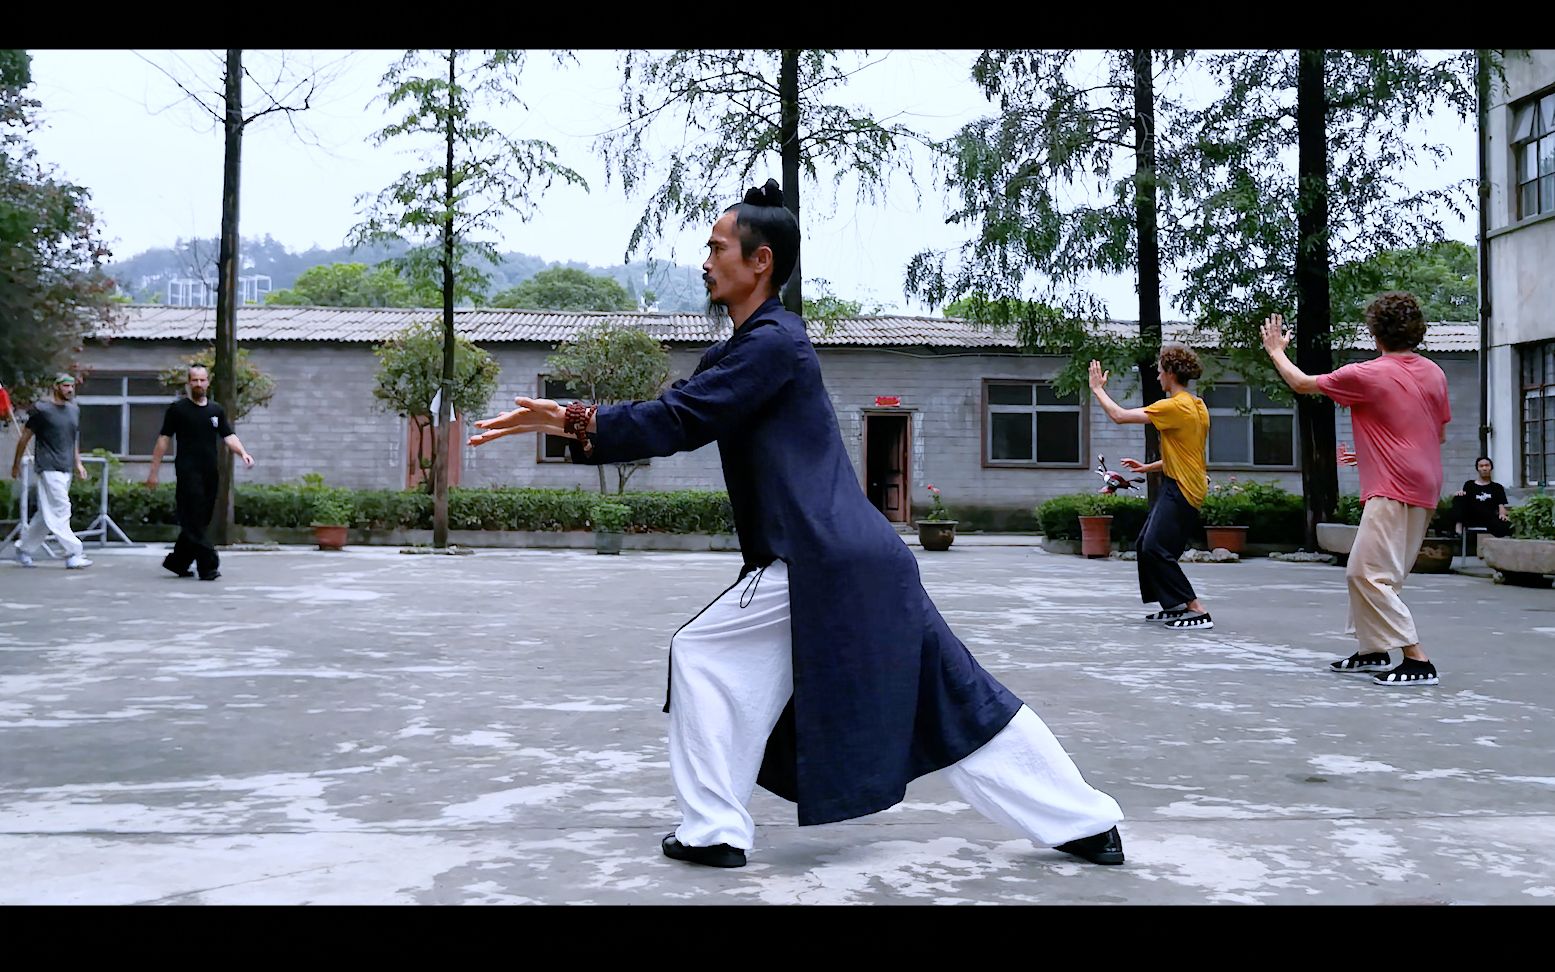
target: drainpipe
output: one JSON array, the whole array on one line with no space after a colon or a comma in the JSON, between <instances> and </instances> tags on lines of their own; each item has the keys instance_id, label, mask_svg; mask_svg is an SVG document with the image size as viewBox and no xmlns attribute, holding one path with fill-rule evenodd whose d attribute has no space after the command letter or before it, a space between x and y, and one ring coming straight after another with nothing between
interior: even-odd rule
<instances>
[{"instance_id":1,"label":"drainpipe","mask_svg":"<svg viewBox=\"0 0 1555 972\"><path fill-rule=\"evenodd\" d=\"M1490 455L1489 440L1491 429L1489 418L1488 362L1491 306L1489 252L1488 244L1490 187L1486 146L1489 91L1489 74L1484 51L1476 54L1478 150L1478 239L1479 311L1479 427L1478 431L1480 455Z\"/></svg>"}]
</instances>

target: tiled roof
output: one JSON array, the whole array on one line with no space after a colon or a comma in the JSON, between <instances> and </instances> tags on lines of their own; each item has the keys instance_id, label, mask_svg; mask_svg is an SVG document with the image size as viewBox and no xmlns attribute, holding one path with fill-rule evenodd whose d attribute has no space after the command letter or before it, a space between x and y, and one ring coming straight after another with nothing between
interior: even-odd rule
<instances>
[{"instance_id":1,"label":"tiled roof","mask_svg":"<svg viewBox=\"0 0 1555 972\"><path fill-rule=\"evenodd\" d=\"M553 345L569 338L588 323L605 318L641 327L658 341L703 346L727 336L728 331L700 313L571 313L483 308L455 310L455 324L458 334L478 343L537 343ZM440 311L423 309L307 307L268 305L239 308L237 328L241 342L297 341L379 343L413 322L438 319ZM955 318L907 316L874 316L834 320L828 330L812 323L812 341L822 347L1016 348L1014 332L995 331ZM215 332L215 308L154 305L125 305L121 327L102 334L115 340L156 340L213 341ZM1426 350L1472 351L1478 348L1478 325L1471 323L1434 323L1427 334ZM1184 322L1166 322L1165 337L1200 347L1212 346L1213 338ZM1097 326L1121 337L1134 333L1136 322L1106 321ZM1357 344L1369 348L1369 339Z\"/></svg>"}]
</instances>

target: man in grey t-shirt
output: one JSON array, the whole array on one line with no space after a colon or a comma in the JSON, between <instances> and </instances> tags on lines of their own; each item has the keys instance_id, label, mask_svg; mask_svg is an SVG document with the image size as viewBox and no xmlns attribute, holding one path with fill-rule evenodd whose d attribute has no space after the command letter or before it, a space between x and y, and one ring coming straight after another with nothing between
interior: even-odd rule
<instances>
[{"instance_id":1,"label":"man in grey t-shirt","mask_svg":"<svg viewBox=\"0 0 1555 972\"><path fill-rule=\"evenodd\" d=\"M58 539L67 554L66 569L77 569L90 566L92 562L83 556L83 545L70 528L71 506L68 491L72 470L84 480L87 476L79 451L80 409L74 399L75 381L69 374L60 374L56 380L52 402L39 402L32 407L16 448L12 471L13 478L20 478L23 455L29 442L35 439L34 470L37 475L37 509L27 529L16 545L16 560L24 567L35 567L32 555L50 532Z\"/></svg>"}]
</instances>

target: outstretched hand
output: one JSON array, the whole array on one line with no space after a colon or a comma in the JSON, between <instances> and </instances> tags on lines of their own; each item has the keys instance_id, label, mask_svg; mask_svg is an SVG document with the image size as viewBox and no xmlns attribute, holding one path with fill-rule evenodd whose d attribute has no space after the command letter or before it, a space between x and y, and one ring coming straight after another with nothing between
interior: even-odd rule
<instances>
[{"instance_id":1,"label":"outstretched hand","mask_svg":"<svg viewBox=\"0 0 1555 972\"><path fill-rule=\"evenodd\" d=\"M1123 466L1131 471L1138 472L1144 471L1144 464L1137 460L1132 458L1124 458L1120 460Z\"/></svg>"},{"instance_id":2,"label":"outstretched hand","mask_svg":"<svg viewBox=\"0 0 1555 972\"><path fill-rule=\"evenodd\" d=\"M1104 388L1111 373L1103 370L1100 361L1092 359L1089 366L1089 384L1092 391L1096 392Z\"/></svg>"},{"instance_id":3,"label":"outstretched hand","mask_svg":"<svg viewBox=\"0 0 1555 972\"><path fill-rule=\"evenodd\" d=\"M1284 330L1284 319L1282 315L1276 313L1267 317L1260 331L1262 343L1267 353L1272 355L1278 352L1284 352L1290 342L1291 338Z\"/></svg>"},{"instance_id":4,"label":"outstretched hand","mask_svg":"<svg viewBox=\"0 0 1555 972\"><path fill-rule=\"evenodd\" d=\"M514 399L519 407L496 417L475 422L475 427L484 431L471 435L467 441L470 446L477 447L507 435L535 432L562 435L565 407L552 400L532 399L520 396Z\"/></svg>"},{"instance_id":5,"label":"outstretched hand","mask_svg":"<svg viewBox=\"0 0 1555 972\"><path fill-rule=\"evenodd\" d=\"M1337 462L1341 465L1354 466L1358 466L1358 459L1357 455L1350 447L1347 443L1339 443L1336 452L1336 456Z\"/></svg>"}]
</instances>

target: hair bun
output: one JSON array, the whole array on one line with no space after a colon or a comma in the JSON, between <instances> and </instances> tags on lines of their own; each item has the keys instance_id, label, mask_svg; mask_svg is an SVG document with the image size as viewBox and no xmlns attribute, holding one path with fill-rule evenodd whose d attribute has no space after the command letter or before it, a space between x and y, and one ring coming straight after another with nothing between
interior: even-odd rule
<instances>
[{"instance_id":1,"label":"hair bun","mask_svg":"<svg viewBox=\"0 0 1555 972\"><path fill-rule=\"evenodd\" d=\"M783 207L783 195L780 187L776 180L769 178L763 187L749 189L744 196L743 202L750 205L770 207Z\"/></svg>"}]
</instances>

